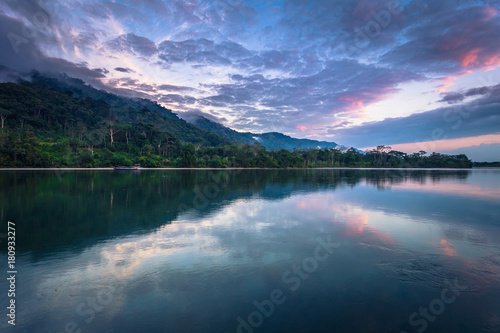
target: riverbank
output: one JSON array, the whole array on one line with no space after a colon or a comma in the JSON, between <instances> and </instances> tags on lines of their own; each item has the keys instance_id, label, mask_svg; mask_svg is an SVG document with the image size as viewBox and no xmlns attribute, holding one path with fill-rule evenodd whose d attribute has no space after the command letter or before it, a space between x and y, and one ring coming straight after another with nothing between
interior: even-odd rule
<instances>
[{"instance_id":1,"label":"riverbank","mask_svg":"<svg viewBox=\"0 0 500 333\"><path fill-rule=\"evenodd\" d=\"M236 168L232 167L226 168L170 168L141 168L137 170L115 170L111 167L107 168L0 168L0 171L123 171L136 171L159 170L303 170L325 169L348 170L461 170L484 169L500 169L497 167L485 167L463 168L367 168L345 167L328 167L306 168L259 168L255 167L243 168Z\"/></svg>"}]
</instances>

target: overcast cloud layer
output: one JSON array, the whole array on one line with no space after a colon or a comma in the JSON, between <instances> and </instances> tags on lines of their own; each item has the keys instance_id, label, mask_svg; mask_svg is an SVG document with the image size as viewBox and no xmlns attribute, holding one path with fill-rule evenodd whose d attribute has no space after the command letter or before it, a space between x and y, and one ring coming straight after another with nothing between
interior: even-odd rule
<instances>
[{"instance_id":1,"label":"overcast cloud layer","mask_svg":"<svg viewBox=\"0 0 500 333\"><path fill-rule=\"evenodd\" d=\"M483 136L500 133L500 6L498 1L476 1L454 0L432 1L317 0L259 1L223 0L161 1L53 1L3 0L0 12L0 65L23 71L34 69L46 72L64 72L110 92L151 98L180 113L187 112L207 115L234 129L258 132L279 131L293 136L335 141L348 146L364 147ZM489 142L480 147L487 159L500 159L497 142ZM0 79L10 80L4 73Z\"/></svg>"}]
</instances>

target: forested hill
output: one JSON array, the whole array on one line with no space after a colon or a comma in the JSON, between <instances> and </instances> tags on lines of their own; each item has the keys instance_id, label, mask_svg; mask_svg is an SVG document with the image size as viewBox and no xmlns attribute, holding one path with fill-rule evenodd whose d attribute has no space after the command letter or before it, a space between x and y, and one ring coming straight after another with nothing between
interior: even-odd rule
<instances>
[{"instance_id":1,"label":"forested hill","mask_svg":"<svg viewBox=\"0 0 500 333\"><path fill-rule=\"evenodd\" d=\"M123 109L130 108L139 110L145 107L149 110L158 112L166 117L179 120L178 116L170 110L163 107L157 103L147 99L124 97L109 93L105 91L96 89L86 84L81 80L61 74L56 78L50 78L33 71L31 74L31 85L45 85L61 92L70 91L76 98L89 98L97 100L105 100L109 105L111 110L121 114ZM238 132L229 128L200 116L187 121L197 127L219 135L234 143L251 144L258 143L269 149L286 149L291 150L297 148L320 148L335 147L338 145L333 142L320 141L305 139L298 139L276 132L260 134L256 134L248 132ZM193 140L184 138L186 133L183 131L179 132L171 131L182 140L188 142L194 142ZM134 118L129 118L125 121L134 121Z\"/></svg>"},{"instance_id":2,"label":"forested hill","mask_svg":"<svg viewBox=\"0 0 500 333\"><path fill-rule=\"evenodd\" d=\"M99 90L87 84L83 81L79 79L70 77L64 74L58 74L57 78L45 76L35 71L30 73L30 82L23 82L23 84L33 86L44 85L60 92L71 92L75 98L90 98L96 100L103 100L109 104L111 110L119 112L125 108L128 107L138 110L145 107L152 111L156 111L169 118L179 119L177 115L170 110L165 108L157 103L148 99L140 98L135 98L125 97L109 93L103 90Z\"/></svg>"},{"instance_id":3,"label":"forested hill","mask_svg":"<svg viewBox=\"0 0 500 333\"><path fill-rule=\"evenodd\" d=\"M218 135L199 128L179 118L169 110L149 100L126 98L104 92L83 84L69 85L59 80L46 78L41 76L35 76L32 82L23 81L21 84L7 83L0 84L0 111L4 120L3 126L12 130L29 128L36 136L59 138L64 137L70 139L76 138L85 144L96 145L104 143L106 134L114 127L123 135L118 127L127 125L131 128L124 132L128 135L135 129L146 126L160 138L148 137L149 142L158 144L167 137L174 137L182 141L204 146L216 146L230 142Z\"/></svg>"},{"instance_id":4,"label":"forested hill","mask_svg":"<svg viewBox=\"0 0 500 333\"><path fill-rule=\"evenodd\" d=\"M188 121L200 128L205 129L222 136L232 141L240 143L249 144L259 143L268 149L288 149L286 150L313 148L331 148L339 146L336 143L332 142L293 138L278 132L272 132L260 134L256 134L249 132L238 132L201 116L191 117Z\"/></svg>"},{"instance_id":5,"label":"forested hill","mask_svg":"<svg viewBox=\"0 0 500 333\"><path fill-rule=\"evenodd\" d=\"M288 150L284 149L269 150L262 144L267 140L269 148L288 146L294 139L279 133L269 133L258 135L247 133L240 134L213 122L209 132L178 118L173 112L151 101L121 97L100 91L76 81L73 85L57 80L37 77L32 81L19 83L0 83L0 167L106 167L138 163L145 167L352 167L442 167L463 168L472 166L472 162L464 155L452 155L417 153L409 155L382 145L373 151L362 153L353 148L335 147L318 148L318 141L310 148L301 140L292 143L303 149ZM256 143L241 141L246 136L251 135ZM274 142L275 146L270 146L269 142Z\"/></svg>"}]
</instances>

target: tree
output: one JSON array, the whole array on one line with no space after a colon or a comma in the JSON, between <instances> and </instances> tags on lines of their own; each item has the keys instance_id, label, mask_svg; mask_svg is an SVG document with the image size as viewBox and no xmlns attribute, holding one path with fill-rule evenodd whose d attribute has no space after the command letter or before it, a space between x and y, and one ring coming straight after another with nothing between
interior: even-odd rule
<instances>
[{"instance_id":1,"label":"tree","mask_svg":"<svg viewBox=\"0 0 500 333\"><path fill-rule=\"evenodd\" d=\"M83 122L79 121L76 125L75 131L76 129L76 134L78 135L78 139L79 141L83 141L83 137L87 132L88 131L87 128Z\"/></svg>"},{"instance_id":2,"label":"tree","mask_svg":"<svg viewBox=\"0 0 500 333\"><path fill-rule=\"evenodd\" d=\"M181 166L184 167L194 167L196 164L195 146L191 143L190 143L183 145L181 149Z\"/></svg>"},{"instance_id":3,"label":"tree","mask_svg":"<svg viewBox=\"0 0 500 333\"><path fill-rule=\"evenodd\" d=\"M378 145L380 146L377 146L375 150L379 153L388 153L392 148L393 147L382 145Z\"/></svg>"},{"instance_id":4,"label":"tree","mask_svg":"<svg viewBox=\"0 0 500 333\"><path fill-rule=\"evenodd\" d=\"M2 132L4 128L5 119L6 120L10 113L11 112L0 107L0 112L1 126Z\"/></svg>"},{"instance_id":5,"label":"tree","mask_svg":"<svg viewBox=\"0 0 500 333\"><path fill-rule=\"evenodd\" d=\"M130 132L132 127L132 126L128 124L124 125L123 124L123 128L125 131L125 135L127 146L129 143Z\"/></svg>"},{"instance_id":6,"label":"tree","mask_svg":"<svg viewBox=\"0 0 500 333\"><path fill-rule=\"evenodd\" d=\"M111 164L115 166L128 166L132 165L132 161L122 154L114 154L111 159Z\"/></svg>"},{"instance_id":7,"label":"tree","mask_svg":"<svg viewBox=\"0 0 500 333\"><path fill-rule=\"evenodd\" d=\"M142 148L141 151L144 155L148 156L151 155L151 151L152 152L154 148L153 146L149 144L145 144Z\"/></svg>"},{"instance_id":8,"label":"tree","mask_svg":"<svg viewBox=\"0 0 500 333\"><path fill-rule=\"evenodd\" d=\"M110 142L111 146L113 146L114 140L114 135L120 132L122 130L120 129L115 129L115 125L113 121L109 121L107 124L109 132L110 138Z\"/></svg>"}]
</instances>

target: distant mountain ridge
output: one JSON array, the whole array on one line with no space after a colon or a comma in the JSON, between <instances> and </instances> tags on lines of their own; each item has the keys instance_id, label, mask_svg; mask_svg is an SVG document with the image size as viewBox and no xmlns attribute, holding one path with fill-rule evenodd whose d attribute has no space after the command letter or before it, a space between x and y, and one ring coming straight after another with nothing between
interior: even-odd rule
<instances>
[{"instance_id":1,"label":"distant mountain ridge","mask_svg":"<svg viewBox=\"0 0 500 333\"><path fill-rule=\"evenodd\" d=\"M95 101L101 100L107 103L112 111L122 123L147 122L156 124L185 142L189 142L205 146L235 143L250 144L259 143L267 149L274 150L285 149L330 148L337 147L338 143L305 139L297 139L281 133L273 132L258 134L247 132L239 132L201 116L192 117L184 120L171 110L167 109L156 102L142 98L122 96L102 90L97 89L81 80L62 74L50 77L35 71L27 75L19 75L19 77L29 77L28 81L20 78L19 84L33 88L43 90L49 87L61 93L69 93L74 97L82 99L91 99Z\"/></svg>"},{"instance_id":2,"label":"distant mountain ridge","mask_svg":"<svg viewBox=\"0 0 500 333\"><path fill-rule=\"evenodd\" d=\"M296 149L319 148L333 148L338 146L338 144L334 142L321 141L306 139L298 139L276 132L271 132L260 134L256 134L249 132L239 132L224 126L221 124L210 120L202 116L198 116L196 117L190 117L187 121L202 129L210 131L223 137L235 142L247 144L251 144L258 143L271 150L280 149L284 149L291 150Z\"/></svg>"}]
</instances>

